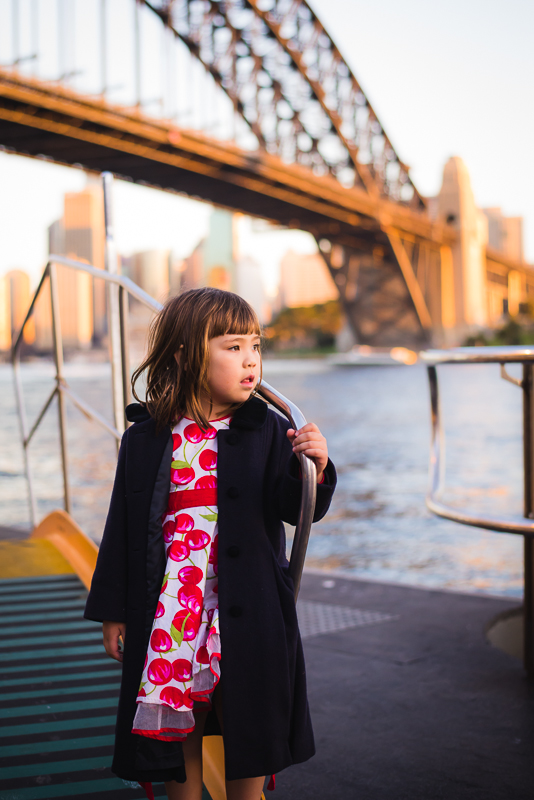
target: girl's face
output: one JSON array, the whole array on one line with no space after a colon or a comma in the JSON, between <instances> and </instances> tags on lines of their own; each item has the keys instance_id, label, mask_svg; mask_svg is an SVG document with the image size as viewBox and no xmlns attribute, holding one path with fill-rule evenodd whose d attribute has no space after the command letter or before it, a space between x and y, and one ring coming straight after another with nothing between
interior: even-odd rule
<instances>
[{"instance_id":1,"label":"girl's face","mask_svg":"<svg viewBox=\"0 0 534 800\"><path fill-rule=\"evenodd\" d=\"M222 411L230 404L246 402L259 380L261 359L260 352L260 337L256 334L237 335L227 334L222 336L214 337L209 342L209 355L208 382L213 402L212 417Z\"/></svg>"}]
</instances>

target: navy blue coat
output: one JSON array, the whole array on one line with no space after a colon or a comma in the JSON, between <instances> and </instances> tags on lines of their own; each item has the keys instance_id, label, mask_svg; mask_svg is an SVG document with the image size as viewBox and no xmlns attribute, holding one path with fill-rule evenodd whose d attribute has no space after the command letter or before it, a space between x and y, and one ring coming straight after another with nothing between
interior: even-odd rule
<instances>
[{"instance_id":1,"label":"navy blue coat","mask_svg":"<svg viewBox=\"0 0 534 800\"><path fill-rule=\"evenodd\" d=\"M292 582L288 572L283 521L296 525L301 493L298 464L286 435L289 423L257 398L252 398L235 412L228 430L217 431L218 465L219 601L221 648L221 680L226 772L228 780L272 774L310 758L315 751L306 693L305 666L297 621ZM138 421L123 436L109 512L84 616L90 620L126 622L127 632L112 770L122 779L143 781L186 780L181 743L159 741L131 734L137 694L165 567L165 555L161 521L168 500L172 454L171 430L167 427L158 434L155 423L141 406L130 406L130 416ZM329 506L337 478L332 462L327 463L324 483L318 486L314 521L323 517ZM209 713L205 734L219 732L214 713Z\"/></svg>"}]
</instances>

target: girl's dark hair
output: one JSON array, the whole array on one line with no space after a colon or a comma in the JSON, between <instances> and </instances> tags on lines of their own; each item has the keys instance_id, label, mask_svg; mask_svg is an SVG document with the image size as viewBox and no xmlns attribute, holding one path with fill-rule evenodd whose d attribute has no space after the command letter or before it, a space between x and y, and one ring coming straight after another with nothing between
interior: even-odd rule
<instances>
[{"instance_id":1,"label":"girl's dark hair","mask_svg":"<svg viewBox=\"0 0 534 800\"><path fill-rule=\"evenodd\" d=\"M202 410L201 396L211 398L207 380L209 361L209 350L208 343L211 338L231 333L236 335L261 334L261 327L255 311L242 297L230 292L208 287L186 291L168 300L149 326L148 354L132 375L132 391L135 398L142 403L135 390L136 381L146 372L146 406L149 413L156 421L159 431L165 426L173 424L184 415L191 417L205 431L209 426L209 422ZM174 356L180 352L179 364Z\"/></svg>"}]
</instances>

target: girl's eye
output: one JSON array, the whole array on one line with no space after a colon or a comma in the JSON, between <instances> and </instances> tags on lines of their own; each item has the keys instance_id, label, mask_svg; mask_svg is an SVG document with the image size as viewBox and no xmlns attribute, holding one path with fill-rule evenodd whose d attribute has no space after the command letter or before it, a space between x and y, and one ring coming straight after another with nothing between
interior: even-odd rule
<instances>
[{"instance_id":1,"label":"girl's eye","mask_svg":"<svg viewBox=\"0 0 534 800\"><path fill-rule=\"evenodd\" d=\"M239 350L239 346L237 345L231 347L228 349L233 350Z\"/></svg>"}]
</instances>

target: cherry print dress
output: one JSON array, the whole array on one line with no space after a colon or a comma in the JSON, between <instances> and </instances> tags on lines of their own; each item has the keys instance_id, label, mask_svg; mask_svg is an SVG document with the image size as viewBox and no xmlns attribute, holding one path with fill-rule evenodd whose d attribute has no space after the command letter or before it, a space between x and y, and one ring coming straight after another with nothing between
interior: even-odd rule
<instances>
[{"instance_id":1,"label":"cherry print dress","mask_svg":"<svg viewBox=\"0 0 534 800\"><path fill-rule=\"evenodd\" d=\"M139 691L132 733L164 740L183 740L194 728L193 707L210 706L210 696L220 677L220 638L219 634L217 560L217 431L229 427L230 417L212 421L208 430L204 431L193 421L185 417L173 428L173 455L169 501L163 521L163 530L167 559L165 573L152 629Z\"/></svg>"}]
</instances>

